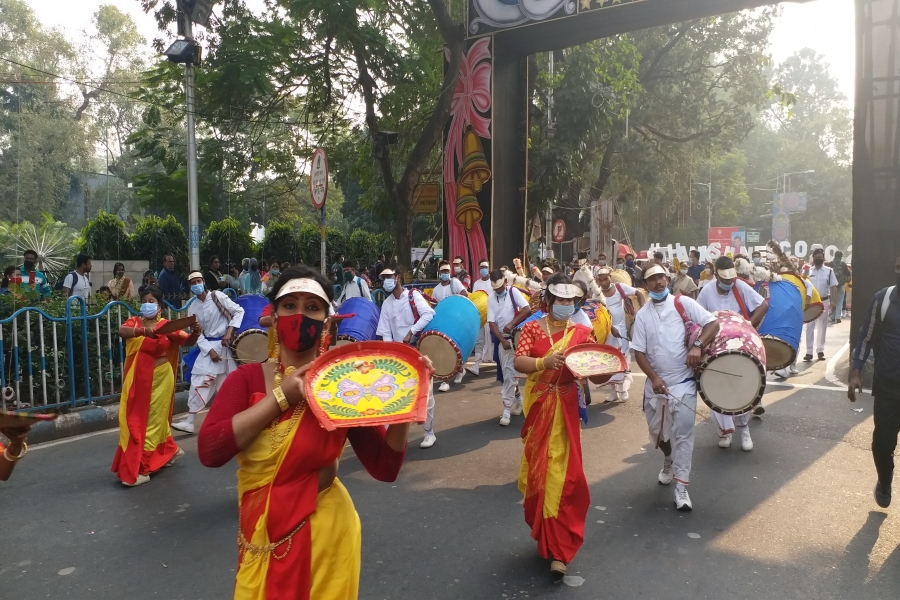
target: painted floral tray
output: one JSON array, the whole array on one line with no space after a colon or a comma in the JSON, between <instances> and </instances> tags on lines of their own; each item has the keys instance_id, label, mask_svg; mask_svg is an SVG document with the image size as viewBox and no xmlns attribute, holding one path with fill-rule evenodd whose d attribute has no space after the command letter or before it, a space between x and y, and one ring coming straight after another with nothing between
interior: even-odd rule
<instances>
[{"instance_id":1,"label":"painted floral tray","mask_svg":"<svg viewBox=\"0 0 900 600\"><path fill-rule=\"evenodd\" d=\"M609 375L627 371L627 362L624 356L618 348L602 344L581 344L567 350L564 354L566 366L577 378L585 378L600 375Z\"/></svg>"},{"instance_id":2,"label":"painted floral tray","mask_svg":"<svg viewBox=\"0 0 900 600\"><path fill-rule=\"evenodd\" d=\"M57 419L58 414L46 414L22 412L12 412L0 411L0 427L5 428L9 427L12 428L28 426L43 421L51 421Z\"/></svg>"},{"instance_id":3,"label":"painted floral tray","mask_svg":"<svg viewBox=\"0 0 900 600\"><path fill-rule=\"evenodd\" d=\"M425 421L430 377L419 351L411 346L394 342L366 341L342 345L322 354L311 366L306 377L306 393L309 405L322 427L330 431L340 427L366 426Z\"/></svg>"}]
</instances>

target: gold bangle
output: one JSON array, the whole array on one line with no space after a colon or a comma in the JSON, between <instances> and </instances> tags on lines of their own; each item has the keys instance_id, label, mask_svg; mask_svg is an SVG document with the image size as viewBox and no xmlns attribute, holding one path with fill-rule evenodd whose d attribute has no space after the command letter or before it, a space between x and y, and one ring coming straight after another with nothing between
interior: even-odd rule
<instances>
[{"instance_id":1,"label":"gold bangle","mask_svg":"<svg viewBox=\"0 0 900 600\"><path fill-rule=\"evenodd\" d=\"M540 371L544 370L544 360L542 356L541 358L537 358L536 361L535 366L537 371Z\"/></svg>"},{"instance_id":2,"label":"gold bangle","mask_svg":"<svg viewBox=\"0 0 900 600\"><path fill-rule=\"evenodd\" d=\"M283 412L287 410L290 406L288 402L281 386L277 386L279 387L274 387L272 391L281 411Z\"/></svg>"},{"instance_id":3,"label":"gold bangle","mask_svg":"<svg viewBox=\"0 0 900 600\"><path fill-rule=\"evenodd\" d=\"M26 455L28 450L27 443L23 441L22 443L23 445L22 450L19 455L14 457L9 454L9 449L8 447L4 449L3 455L6 460L10 462L16 462L22 458Z\"/></svg>"}]
</instances>

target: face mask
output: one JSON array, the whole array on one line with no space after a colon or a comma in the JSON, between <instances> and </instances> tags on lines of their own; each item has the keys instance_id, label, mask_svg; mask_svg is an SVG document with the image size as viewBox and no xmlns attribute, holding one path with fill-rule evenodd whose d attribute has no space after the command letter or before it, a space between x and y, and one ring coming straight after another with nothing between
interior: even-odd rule
<instances>
[{"instance_id":1,"label":"face mask","mask_svg":"<svg viewBox=\"0 0 900 600\"><path fill-rule=\"evenodd\" d=\"M143 317L148 319L153 318L156 316L160 308L158 304L150 302L146 302L141 304L141 313Z\"/></svg>"},{"instance_id":2,"label":"face mask","mask_svg":"<svg viewBox=\"0 0 900 600\"><path fill-rule=\"evenodd\" d=\"M503 289L495 292L498 299L500 299L504 298L507 293L507 289Z\"/></svg>"},{"instance_id":3,"label":"face mask","mask_svg":"<svg viewBox=\"0 0 900 600\"><path fill-rule=\"evenodd\" d=\"M607 261L602 259L598 261L598 265L601 266L605 266L607 263Z\"/></svg>"},{"instance_id":4,"label":"face mask","mask_svg":"<svg viewBox=\"0 0 900 600\"><path fill-rule=\"evenodd\" d=\"M269 272L270 276L276 276L280 275L280 270L276 268L275 269L271 269Z\"/></svg>"},{"instance_id":5,"label":"face mask","mask_svg":"<svg viewBox=\"0 0 900 600\"><path fill-rule=\"evenodd\" d=\"M481 268L480 271L480 275L483 277L487 277L489 274L489 269L487 268Z\"/></svg>"},{"instance_id":6,"label":"face mask","mask_svg":"<svg viewBox=\"0 0 900 600\"><path fill-rule=\"evenodd\" d=\"M458 274L461 273L462 269L462 267L460 266L455 266L454 268L454 272Z\"/></svg>"},{"instance_id":7,"label":"face mask","mask_svg":"<svg viewBox=\"0 0 900 600\"><path fill-rule=\"evenodd\" d=\"M444 282L446 282L450 280L450 274L448 273L440 273L440 280Z\"/></svg>"},{"instance_id":8,"label":"face mask","mask_svg":"<svg viewBox=\"0 0 900 600\"><path fill-rule=\"evenodd\" d=\"M680 273L683 275L687 275L688 271L688 269L680 269Z\"/></svg>"},{"instance_id":9,"label":"face mask","mask_svg":"<svg viewBox=\"0 0 900 600\"><path fill-rule=\"evenodd\" d=\"M667 287L660 292L656 292L650 291L649 295L653 300L657 301L661 301L665 299L669 293Z\"/></svg>"},{"instance_id":10,"label":"face mask","mask_svg":"<svg viewBox=\"0 0 900 600\"><path fill-rule=\"evenodd\" d=\"M824 263L824 258L816 258L814 259L814 263L817 267L821 267Z\"/></svg>"},{"instance_id":11,"label":"face mask","mask_svg":"<svg viewBox=\"0 0 900 600\"><path fill-rule=\"evenodd\" d=\"M616 269L624 270L625 266L623 263L617 263L616 267L618 268Z\"/></svg>"},{"instance_id":12,"label":"face mask","mask_svg":"<svg viewBox=\"0 0 900 600\"><path fill-rule=\"evenodd\" d=\"M388 293L392 293L396 287L396 281L392 278L383 280L383 289Z\"/></svg>"},{"instance_id":13,"label":"face mask","mask_svg":"<svg viewBox=\"0 0 900 600\"><path fill-rule=\"evenodd\" d=\"M757 265L761 264L761 258L759 257L755 257L753 258L753 262L756 266Z\"/></svg>"},{"instance_id":14,"label":"face mask","mask_svg":"<svg viewBox=\"0 0 900 600\"><path fill-rule=\"evenodd\" d=\"M198 296L202 294L205 290L205 288L204 284L200 283L196 284L191 285L191 290L194 294Z\"/></svg>"},{"instance_id":15,"label":"face mask","mask_svg":"<svg viewBox=\"0 0 900 600\"><path fill-rule=\"evenodd\" d=\"M720 280L717 284L717 285L719 289L726 292L731 290L734 286L734 282L733 282L729 284L723 284Z\"/></svg>"},{"instance_id":16,"label":"face mask","mask_svg":"<svg viewBox=\"0 0 900 600\"><path fill-rule=\"evenodd\" d=\"M290 350L296 352L304 352L316 347L326 322L310 318L298 312L292 315L278 318L276 328L279 340Z\"/></svg>"},{"instance_id":17,"label":"face mask","mask_svg":"<svg viewBox=\"0 0 900 600\"><path fill-rule=\"evenodd\" d=\"M345 282L351 282L354 278L354 274L350 271L346 271L348 272L344 272L344 278Z\"/></svg>"},{"instance_id":18,"label":"face mask","mask_svg":"<svg viewBox=\"0 0 900 600\"><path fill-rule=\"evenodd\" d=\"M563 320L567 320L575 313L576 307L573 305L560 305L554 304L552 308L552 312L554 319L561 321Z\"/></svg>"},{"instance_id":19,"label":"face mask","mask_svg":"<svg viewBox=\"0 0 900 600\"><path fill-rule=\"evenodd\" d=\"M35 263L30 261L24 261L24 267L26 271L30 271L34 269L35 265Z\"/></svg>"},{"instance_id":20,"label":"face mask","mask_svg":"<svg viewBox=\"0 0 900 600\"><path fill-rule=\"evenodd\" d=\"M628 267L632 267L634 265L634 261L632 260L629 260L625 262Z\"/></svg>"}]
</instances>

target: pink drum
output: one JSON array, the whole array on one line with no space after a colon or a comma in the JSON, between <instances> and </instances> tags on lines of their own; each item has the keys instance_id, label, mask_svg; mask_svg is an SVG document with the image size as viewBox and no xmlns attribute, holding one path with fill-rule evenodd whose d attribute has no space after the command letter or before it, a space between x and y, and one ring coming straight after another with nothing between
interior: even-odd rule
<instances>
[{"instance_id":1,"label":"pink drum","mask_svg":"<svg viewBox=\"0 0 900 600\"><path fill-rule=\"evenodd\" d=\"M731 311L718 311L713 314L719 322L720 330L713 342L704 351L704 362L698 370L697 388L702 399L713 411L727 415L738 415L750 412L760 403L766 384L765 366L766 362L765 348L759 335L750 323L740 315Z\"/></svg>"}]
</instances>

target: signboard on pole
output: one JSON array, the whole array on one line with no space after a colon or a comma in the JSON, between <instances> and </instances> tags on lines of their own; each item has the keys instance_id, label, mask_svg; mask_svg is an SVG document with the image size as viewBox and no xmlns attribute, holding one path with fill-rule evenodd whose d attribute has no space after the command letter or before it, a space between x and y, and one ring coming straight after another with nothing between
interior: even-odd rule
<instances>
[{"instance_id":1,"label":"signboard on pole","mask_svg":"<svg viewBox=\"0 0 900 600\"><path fill-rule=\"evenodd\" d=\"M437 214L439 194L439 186L436 184L418 184L413 192L414 206L414 214Z\"/></svg>"},{"instance_id":2,"label":"signboard on pole","mask_svg":"<svg viewBox=\"0 0 900 600\"><path fill-rule=\"evenodd\" d=\"M562 219L558 219L554 222L552 231L553 241L559 243L564 242L566 235L566 227L565 223Z\"/></svg>"},{"instance_id":3,"label":"signboard on pole","mask_svg":"<svg viewBox=\"0 0 900 600\"><path fill-rule=\"evenodd\" d=\"M324 150L320 148L316 149L312 157L310 179L310 190L313 206L317 209L323 209L328 191L328 167L327 158Z\"/></svg>"},{"instance_id":4,"label":"signboard on pole","mask_svg":"<svg viewBox=\"0 0 900 600\"><path fill-rule=\"evenodd\" d=\"M755 231L747 230L746 233L746 241L749 245L749 243L760 243L760 231Z\"/></svg>"},{"instance_id":5,"label":"signboard on pole","mask_svg":"<svg viewBox=\"0 0 900 600\"><path fill-rule=\"evenodd\" d=\"M722 254L726 254L726 247L733 257L738 254L745 253L746 237L744 228L740 227L714 227L708 229L708 244L718 243L721 250Z\"/></svg>"}]
</instances>

